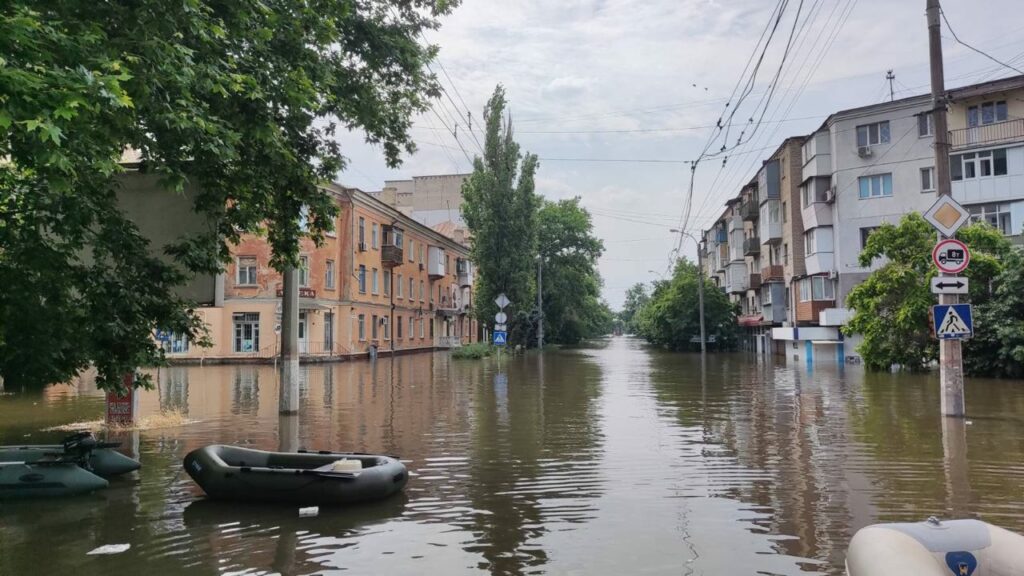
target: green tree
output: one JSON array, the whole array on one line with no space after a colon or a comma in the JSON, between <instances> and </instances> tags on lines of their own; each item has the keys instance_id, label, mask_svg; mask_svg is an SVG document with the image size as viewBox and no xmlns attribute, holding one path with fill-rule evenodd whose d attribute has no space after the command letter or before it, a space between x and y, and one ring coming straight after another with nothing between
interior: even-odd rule
<instances>
[{"instance_id":1,"label":"green tree","mask_svg":"<svg viewBox=\"0 0 1024 576\"><path fill-rule=\"evenodd\" d=\"M505 113L507 104L504 89L499 84L485 107L484 116L486 131L484 156L474 158L474 170L463 186L462 212L472 236L471 255L479 271L475 299L480 319L489 320L498 310L493 300L503 292L512 303L509 309L509 343L526 345L534 323L535 293L535 257L537 253L537 215L541 200L534 192L534 176L538 164L536 155L521 153L519 145L514 139L511 120Z\"/></svg>"},{"instance_id":2,"label":"green tree","mask_svg":"<svg viewBox=\"0 0 1024 576\"><path fill-rule=\"evenodd\" d=\"M894 364L911 371L922 370L938 357L938 343L930 334L929 309L937 300L930 292L930 279L937 273L930 258L936 239L935 230L916 212L903 217L898 225L885 224L871 233L859 257L859 263L867 268L878 258L885 258L885 264L852 290L847 298L847 305L856 312L844 330L848 334L859 334L864 338L858 349L868 369L887 370ZM975 223L960 230L959 237L968 244L972 255L971 264L965 274L970 280L970 301L977 305L989 301L991 282L1002 269L1001 259L1009 249L1008 241L997 230L983 223Z\"/></svg>"},{"instance_id":3,"label":"green tree","mask_svg":"<svg viewBox=\"0 0 1024 576\"><path fill-rule=\"evenodd\" d=\"M580 206L580 198L555 202L544 201L538 215L538 250L543 263L543 305L545 332L545 340L552 343L575 344L582 340L610 333L611 310L600 299L601 280L596 268L597 260L603 252L603 243L594 236L590 214Z\"/></svg>"},{"instance_id":4,"label":"green tree","mask_svg":"<svg viewBox=\"0 0 1024 576\"><path fill-rule=\"evenodd\" d=\"M639 310L634 321L640 335L650 342L674 350L699 350L700 344L694 341L700 336L699 323L698 283L701 276L696 265L686 260L679 260L676 265L671 279L657 282L649 302ZM709 280L704 278L705 323L707 336L715 338L714 348L726 350L734 349L738 342L737 307L729 301L728 296Z\"/></svg>"},{"instance_id":5,"label":"green tree","mask_svg":"<svg viewBox=\"0 0 1024 576\"><path fill-rule=\"evenodd\" d=\"M299 237L307 233L319 241L337 209L318 183L333 178L346 163L335 137L337 128L363 130L369 142L380 144L389 163L396 164L402 151L414 149L408 134L412 116L439 92L426 66L436 50L417 41L458 0L408 0L404 2L329 0L208 3L195 1L81 2L12 0L0 10L0 158L0 255L0 375L18 385L63 381L92 363L98 368L98 386L115 387L122 373L163 359L149 335L159 326L198 337L202 327L172 290L191 272L218 272L229 252L228 246L246 232L265 232L274 252L273 265L295 264ZM142 171L158 175L169 188L181 191L187 181L197 186L196 209L208 215L213 225L206 236L185 238L171 250L176 266L150 252L135 226L118 210L114 188L126 148L140 154ZM309 212L309 232L299 225L302 210Z\"/></svg>"},{"instance_id":6,"label":"green tree","mask_svg":"<svg viewBox=\"0 0 1024 576\"><path fill-rule=\"evenodd\" d=\"M640 310L649 303L650 299L646 285L642 283L637 283L627 290L623 307L619 314L619 318L623 323L623 327L626 332L637 333L637 328L635 320Z\"/></svg>"},{"instance_id":7,"label":"green tree","mask_svg":"<svg viewBox=\"0 0 1024 576\"><path fill-rule=\"evenodd\" d=\"M1019 379L1024 377L1024 253L1018 248L1009 251L1003 261L1003 268L993 283L995 287L991 297L974 306L974 323L975 337L965 343L964 354L965 370L972 374Z\"/></svg>"}]
</instances>

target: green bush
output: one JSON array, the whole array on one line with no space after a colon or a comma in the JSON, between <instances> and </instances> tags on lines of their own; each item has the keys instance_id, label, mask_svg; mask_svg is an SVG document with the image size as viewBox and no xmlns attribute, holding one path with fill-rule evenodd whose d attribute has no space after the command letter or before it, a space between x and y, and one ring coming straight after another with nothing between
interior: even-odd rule
<instances>
[{"instance_id":1,"label":"green bush","mask_svg":"<svg viewBox=\"0 0 1024 576\"><path fill-rule=\"evenodd\" d=\"M494 351L492 346L484 342L479 342L456 348L452 352L452 357L458 359L480 359L490 356Z\"/></svg>"}]
</instances>

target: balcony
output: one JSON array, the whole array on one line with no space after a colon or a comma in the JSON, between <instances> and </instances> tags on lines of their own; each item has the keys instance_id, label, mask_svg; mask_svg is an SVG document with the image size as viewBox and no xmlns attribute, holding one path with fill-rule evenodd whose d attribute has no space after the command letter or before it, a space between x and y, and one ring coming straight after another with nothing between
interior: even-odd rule
<instances>
[{"instance_id":1,"label":"balcony","mask_svg":"<svg viewBox=\"0 0 1024 576\"><path fill-rule=\"evenodd\" d=\"M806 274L811 275L826 274L835 271L834 252L824 252L821 251L805 255L805 270Z\"/></svg>"},{"instance_id":2,"label":"balcony","mask_svg":"<svg viewBox=\"0 0 1024 576\"><path fill-rule=\"evenodd\" d=\"M459 348L461 345L461 341L459 337L455 336L440 336L435 339L435 347L438 348L450 349L451 348Z\"/></svg>"},{"instance_id":3,"label":"balcony","mask_svg":"<svg viewBox=\"0 0 1024 576\"><path fill-rule=\"evenodd\" d=\"M807 230L814 228L833 225L833 213L831 204L824 202L813 202L802 208L802 218L804 229Z\"/></svg>"},{"instance_id":4,"label":"balcony","mask_svg":"<svg viewBox=\"0 0 1024 576\"><path fill-rule=\"evenodd\" d=\"M392 268L403 264L404 251L402 246L391 244L385 244L382 246L381 257L381 263L384 268Z\"/></svg>"},{"instance_id":5,"label":"balcony","mask_svg":"<svg viewBox=\"0 0 1024 576\"><path fill-rule=\"evenodd\" d=\"M472 264L468 260L462 259L457 259L457 275L458 285L463 288L472 287L473 283L474 275Z\"/></svg>"},{"instance_id":6,"label":"balcony","mask_svg":"<svg viewBox=\"0 0 1024 576\"><path fill-rule=\"evenodd\" d=\"M755 256L760 254L760 238L756 236L749 238L745 239L744 244L744 256Z\"/></svg>"},{"instance_id":7,"label":"balcony","mask_svg":"<svg viewBox=\"0 0 1024 576\"><path fill-rule=\"evenodd\" d=\"M750 201L742 203L740 210L740 215L744 221L757 221L759 217L759 207L756 201Z\"/></svg>"},{"instance_id":8,"label":"balcony","mask_svg":"<svg viewBox=\"0 0 1024 576\"><path fill-rule=\"evenodd\" d=\"M1024 141L1024 118L1020 118L979 126L949 131L949 143L953 150L965 149L977 146L1011 143Z\"/></svg>"},{"instance_id":9,"label":"balcony","mask_svg":"<svg viewBox=\"0 0 1024 576\"><path fill-rule=\"evenodd\" d=\"M759 312L754 314L739 315L737 318L739 326L750 326L754 327L758 326L762 323L763 319L763 315Z\"/></svg>"},{"instance_id":10,"label":"balcony","mask_svg":"<svg viewBox=\"0 0 1024 576\"><path fill-rule=\"evenodd\" d=\"M761 269L761 276L762 282L769 282L784 281L784 267L780 264L766 266Z\"/></svg>"},{"instance_id":11,"label":"balcony","mask_svg":"<svg viewBox=\"0 0 1024 576\"><path fill-rule=\"evenodd\" d=\"M428 252L428 259L427 268L429 277L431 280L435 280L445 276L445 252L442 248L434 246L430 246Z\"/></svg>"},{"instance_id":12,"label":"balcony","mask_svg":"<svg viewBox=\"0 0 1024 576\"><path fill-rule=\"evenodd\" d=\"M748 281L749 277L744 263L742 261L729 263L727 274L727 284L726 289L727 293L736 294L741 294L747 291L748 287Z\"/></svg>"},{"instance_id":13,"label":"balcony","mask_svg":"<svg viewBox=\"0 0 1024 576\"><path fill-rule=\"evenodd\" d=\"M749 274L748 285L750 290L758 290L761 286L761 276L758 272Z\"/></svg>"}]
</instances>

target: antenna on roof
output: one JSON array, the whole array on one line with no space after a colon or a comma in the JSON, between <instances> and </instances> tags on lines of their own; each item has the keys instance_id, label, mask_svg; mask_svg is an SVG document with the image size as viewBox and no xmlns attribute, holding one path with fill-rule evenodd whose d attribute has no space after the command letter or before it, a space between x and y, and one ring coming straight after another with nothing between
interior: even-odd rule
<instances>
[{"instance_id":1,"label":"antenna on roof","mask_svg":"<svg viewBox=\"0 0 1024 576\"><path fill-rule=\"evenodd\" d=\"M894 96L893 83L895 79L895 76L892 69L889 69L887 72L886 78L889 82L890 92L890 101L894 101Z\"/></svg>"}]
</instances>

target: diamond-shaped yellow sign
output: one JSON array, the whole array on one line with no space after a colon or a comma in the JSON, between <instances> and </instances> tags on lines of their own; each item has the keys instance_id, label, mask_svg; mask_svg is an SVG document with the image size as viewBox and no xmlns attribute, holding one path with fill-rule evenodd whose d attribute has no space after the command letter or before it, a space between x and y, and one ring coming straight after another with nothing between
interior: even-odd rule
<instances>
[{"instance_id":1,"label":"diamond-shaped yellow sign","mask_svg":"<svg viewBox=\"0 0 1024 576\"><path fill-rule=\"evenodd\" d=\"M923 217L945 236L950 237L954 236L957 230L969 219L970 215L968 211L964 208L950 196L940 196L932 207L922 215Z\"/></svg>"}]
</instances>

